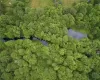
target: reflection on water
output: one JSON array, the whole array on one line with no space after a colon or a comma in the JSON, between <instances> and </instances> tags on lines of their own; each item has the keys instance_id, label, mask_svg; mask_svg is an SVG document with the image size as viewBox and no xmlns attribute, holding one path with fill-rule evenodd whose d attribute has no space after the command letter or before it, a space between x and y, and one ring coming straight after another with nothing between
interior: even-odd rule
<instances>
[{"instance_id":1,"label":"reflection on water","mask_svg":"<svg viewBox=\"0 0 100 80\"><path fill-rule=\"evenodd\" d=\"M41 40L41 42L43 45L48 46L48 42L43 40Z\"/></svg>"},{"instance_id":2,"label":"reflection on water","mask_svg":"<svg viewBox=\"0 0 100 80\"><path fill-rule=\"evenodd\" d=\"M40 41L43 45L48 46L48 42L44 40L38 39L40 38L33 37L29 39L31 40L35 40ZM25 40L25 38L13 38L15 39L3 38L4 39L0 38L0 41L5 42L12 40L12 41L19 40L17 39Z\"/></svg>"},{"instance_id":3,"label":"reflection on water","mask_svg":"<svg viewBox=\"0 0 100 80\"><path fill-rule=\"evenodd\" d=\"M5 42L5 40L1 38L0 37L0 41Z\"/></svg>"},{"instance_id":4,"label":"reflection on water","mask_svg":"<svg viewBox=\"0 0 100 80\"><path fill-rule=\"evenodd\" d=\"M84 33L77 32L71 29L69 29L68 32L68 36L70 36L76 39L80 39L88 37L87 36L87 34L82 34Z\"/></svg>"},{"instance_id":5,"label":"reflection on water","mask_svg":"<svg viewBox=\"0 0 100 80\"><path fill-rule=\"evenodd\" d=\"M87 37L87 35L79 32L77 32L71 29L69 29L68 32L68 36L70 36L77 39L81 39ZM31 37L30 40L35 40L40 41L43 45L48 46L48 42L44 40L42 40L36 37ZM20 39L24 40L26 38L22 37L20 38L16 38L12 39L6 38L1 39L0 37L0 41L6 42L7 41L12 40L16 40Z\"/></svg>"},{"instance_id":6,"label":"reflection on water","mask_svg":"<svg viewBox=\"0 0 100 80\"><path fill-rule=\"evenodd\" d=\"M43 45L48 46L48 42L44 40L38 39L40 38L33 37L32 40L36 40L40 41Z\"/></svg>"}]
</instances>

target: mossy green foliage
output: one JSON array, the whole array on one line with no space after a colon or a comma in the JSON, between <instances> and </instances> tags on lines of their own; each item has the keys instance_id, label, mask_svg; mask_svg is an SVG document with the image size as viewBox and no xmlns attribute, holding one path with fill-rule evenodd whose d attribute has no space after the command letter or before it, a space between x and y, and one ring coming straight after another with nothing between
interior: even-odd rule
<instances>
[{"instance_id":1,"label":"mossy green foliage","mask_svg":"<svg viewBox=\"0 0 100 80\"><path fill-rule=\"evenodd\" d=\"M15 41L13 40L12 40L5 42L0 41L0 80L100 80L100 29L100 14L99 16L100 10L100 6L98 5L93 6L92 4L88 4L83 2L75 5L73 8L68 8L66 9L61 6L55 7L49 7L43 8L33 9L25 5L27 5L28 4L23 2L25 1L20 1L16 0L10 7L8 12L5 14L0 15L0 37L3 38L12 38L12 39L16 37L21 38L19 37L23 37L27 38L23 40L19 39ZM89 37L89 38L82 39L80 40L76 40L72 38L67 35L68 28L73 28L81 31L82 30L87 33L88 33ZM28 39L26 39L31 37L29 36L34 36L40 39L48 41L48 46L43 46L40 42Z\"/></svg>"},{"instance_id":2,"label":"mossy green foliage","mask_svg":"<svg viewBox=\"0 0 100 80\"><path fill-rule=\"evenodd\" d=\"M5 13L5 3L1 0L0 3L0 15Z\"/></svg>"},{"instance_id":3,"label":"mossy green foliage","mask_svg":"<svg viewBox=\"0 0 100 80\"><path fill-rule=\"evenodd\" d=\"M2 49L0 51L0 75L1 73L0 79L7 80L39 80L37 79L44 80L74 80L95 80L93 79L99 80L100 78L100 73L99 75L100 69L99 70L100 64L100 57L96 52L97 47L100 47L100 41L96 40L92 42L88 39L84 39L80 41L76 40L74 40L71 38L69 38L66 42L66 44L64 41L62 47L59 46L61 45L49 43L49 46L44 46L40 43L32 41L28 39L22 40L13 41L9 41L4 43L0 43Z\"/></svg>"}]
</instances>

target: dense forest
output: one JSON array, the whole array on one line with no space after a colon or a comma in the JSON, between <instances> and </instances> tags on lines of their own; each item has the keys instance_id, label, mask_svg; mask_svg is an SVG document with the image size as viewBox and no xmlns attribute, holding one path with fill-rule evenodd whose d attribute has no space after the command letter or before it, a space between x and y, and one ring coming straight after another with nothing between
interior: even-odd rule
<instances>
[{"instance_id":1,"label":"dense forest","mask_svg":"<svg viewBox=\"0 0 100 80\"><path fill-rule=\"evenodd\" d=\"M100 80L100 0L96 0L82 1L76 4L76 3L71 7L63 7L61 3L53 6L47 6L43 8L33 8L29 6L30 2L30 0L12 0L10 4L8 5L6 4L6 0L1 0L0 3L0 80ZM81 39L79 39L69 36L68 34L71 29L78 31L87 35L88 36ZM58 1L60 0L56 0L54 1Z\"/></svg>"}]
</instances>

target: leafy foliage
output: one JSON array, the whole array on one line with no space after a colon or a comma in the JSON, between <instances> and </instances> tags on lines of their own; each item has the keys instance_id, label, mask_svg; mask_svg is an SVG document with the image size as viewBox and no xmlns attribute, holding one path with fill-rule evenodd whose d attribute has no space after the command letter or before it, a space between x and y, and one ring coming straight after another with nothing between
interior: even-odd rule
<instances>
[{"instance_id":1,"label":"leafy foliage","mask_svg":"<svg viewBox=\"0 0 100 80\"><path fill-rule=\"evenodd\" d=\"M66 9L61 6L55 7L50 7L33 9L27 6L27 0L15 0L11 6L10 6L9 10L10 11L5 14L0 15L0 38L12 38L12 40L5 42L0 41L0 80L100 80L100 55L98 50L100 49L100 26L99 28L100 17L99 12L100 14L100 6L98 5L92 6L94 5L90 4L84 2L77 4L72 8ZM85 38L80 40L72 39L74 38L68 36L68 28L73 28L81 31L82 30L88 33L89 37L90 38ZM30 36L40 38L38 39L48 41L48 46L46 46L42 45L39 41L29 40ZM16 38L16 37L20 38L14 41L13 39ZM21 40L20 37L25 37L25 39Z\"/></svg>"}]
</instances>

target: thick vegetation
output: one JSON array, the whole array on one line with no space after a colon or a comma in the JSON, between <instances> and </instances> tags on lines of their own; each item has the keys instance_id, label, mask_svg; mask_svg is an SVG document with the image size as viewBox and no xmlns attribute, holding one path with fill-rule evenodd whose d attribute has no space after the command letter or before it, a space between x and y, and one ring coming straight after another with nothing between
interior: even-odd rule
<instances>
[{"instance_id":1,"label":"thick vegetation","mask_svg":"<svg viewBox=\"0 0 100 80\"><path fill-rule=\"evenodd\" d=\"M0 18L0 38L7 38L12 39L6 42L0 41L0 80L100 80L100 5L83 2L77 4L70 8L65 9L60 4L56 7L50 7L40 8L34 9L27 6L28 1L30 0L14 0L5 12L1 13ZM68 29L70 28L75 29L87 33L88 37L80 40L74 39L73 38L68 36ZM40 40L44 40L48 42L47 46L43 45L38 41L34 40L30 40L30 37L36 37L40 39ZM23 37L26 39L19 39ZM17 40L13 40L16 39L17 37Z\"/></svg>"}]
</instances>

